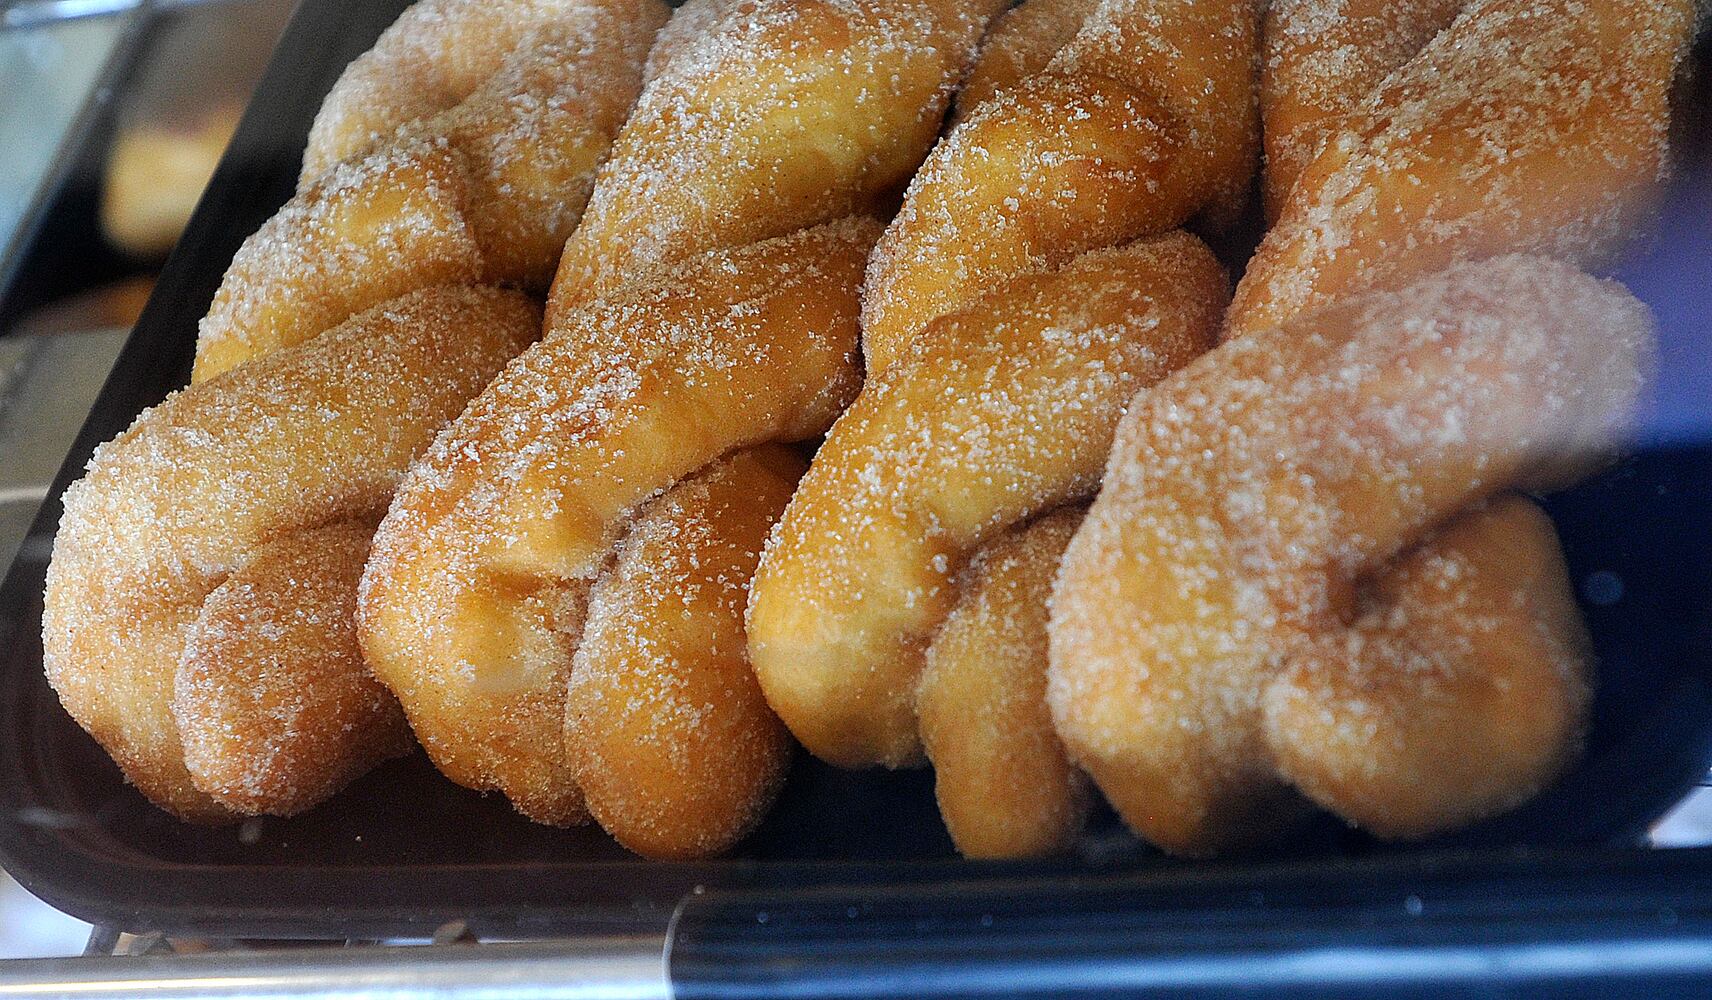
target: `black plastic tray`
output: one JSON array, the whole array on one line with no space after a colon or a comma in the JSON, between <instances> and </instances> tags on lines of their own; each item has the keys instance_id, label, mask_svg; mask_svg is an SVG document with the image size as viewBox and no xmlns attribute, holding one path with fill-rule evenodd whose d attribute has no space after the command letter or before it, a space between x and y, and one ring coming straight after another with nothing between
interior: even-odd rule
<instances>
[{"instance_id":1,"label":"black plastic tray","mask_svg":"<svg viewBox=\"0 0 1712 1000\"><path fill-rule=\"evenodd\" d=\"M1524 899L1533 920L1598 913L1612 931L1672 914L1673 928L1696 927L1712 907L1712 850L1647 850L1640 834L1706 772L1712 741L1712 345L1705 300L1712 291L1712 187L1706 155L1677 182L1662 232L1621 273L1659 313L1666 339L1660 392L1639 453L1591 483L1551 499L1576 581L1593 581L1585 607L1600 653L1602 681L1588 756L1574 773L1524 811L1429 845L1384 846L1327 819L1281 853L1208 863L1173 862L1138 844L1109 816L1098 818L1071 858L1009 865L959 861L936 815L928 773L842 773L802 758L773 817L731 857L700 863L647 863L629 855L594 828L558 831L524 822L497 796L481 796L443 781L420 755L384 767L306 816L209 829L180 824L147 804L65 714L40 674L41 585L60 508L50 500L0 592L0 863L34 893L74 915L114 927L236 937L389 937L422 935L456 918L486 937L582 933L661 925L676 910L705 916L698 938L714 956L757 934L785 950L816 928L855 942L860 924L890 935L894 918L924 934L1003 911L1094 919L1141 927L1109 915L1171 907L1176 921L1237 930L1289 920L1351 939L1383 933L1397 914L1444 913L1435 928L1473 928ZM237 245L291 195L304 135L337 74L405 7L404 1L305 0L52 492L56 499L96 446L188 379L195 329ZM746 931L719 931L734 912ZM1693 148L1712 148L1697 124Z\"/></svg>"}]
</instances>

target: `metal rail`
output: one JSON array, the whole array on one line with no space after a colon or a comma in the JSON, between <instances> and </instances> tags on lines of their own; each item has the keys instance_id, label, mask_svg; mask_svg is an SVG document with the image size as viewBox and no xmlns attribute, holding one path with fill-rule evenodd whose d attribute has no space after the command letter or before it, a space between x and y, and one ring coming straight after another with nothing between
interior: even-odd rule
<instances>
[{"instance_id":1,"label":"metal rail","mask_svg":"<svg viewBox=\"0 0 1712 1000\"><path fill-rule=\"evenodd\" d=\"M466 1000L666 1000L673 996L665 956L666 933L549 942L399 946L316 947L276 950L0 962L0 998L78 997L99 1000L146 996L152 1000L208 1000L212 998L384 998L402 1000L455 997Z\"/></svg>"}]
</instances>

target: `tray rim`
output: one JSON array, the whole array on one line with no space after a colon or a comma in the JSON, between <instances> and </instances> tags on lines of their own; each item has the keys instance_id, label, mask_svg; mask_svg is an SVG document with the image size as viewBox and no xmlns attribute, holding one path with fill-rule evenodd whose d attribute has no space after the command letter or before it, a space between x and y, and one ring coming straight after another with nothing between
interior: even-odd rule
<instances>
[{"instance_id":1,"label":"tray rim","mask_svg":"<svg viewBox=\"0 0 1712 1000\"><path fill-rule=\"evenodd\" d=\"M1637 913L1653 905L1712 917L1712 847L1661 850L1635 847L1529 848L1426 848L1369 857L1326 859L1106 868L1068 862L858 861L758 861L742 859L673 864L637 860L393 866L142 864L79 847L77 839L47 840L8 810L0 810L0 863L34 895L80 919L125 930L270 938L424 937L447 920L465 920L481 936L541 936L656 927L701 890L744 897L814 899L834 892L1071 891L1100 885L1198 893L1211 900L1234 886L1266 886L1306 880L1354 891L1365 884L1527 878L1565 887L1596 873L1608 892L1621 892ZM210 280L195 278L198 260L227 258L278 201L239 149L281 148L280 102L295 120L309 101L311 116L336 69L294 61L294 53L338 51L340 41L392 20L376 14L404 4L350 4L337 0L301 0L185 235L163 269L160 286L171 294L153 296L120 354L31 531L31 538L51 538L59 516L59 498L115 421L123 427L136 412L134 373L144 372L157 401L187 377L193 338L165 335L205 307L215 289ZM0 589L0 655L10 655L24 629L39 628L39 574L20 553ZM586 876L643 869L670 888L644 899L620 885ZM1594 904L1585 891L1566 889L1531 901L1545 913L1581 914ZM8 732L23 711L0 669L0 733ZM258 888L283 880L313 902L270 903ZM541 902L559 882L574 882L586 895L575 901ZM19 773L16 749L0 738L0 776ZM180 881L163 888L149 876L170 869ZM1698 911L1681 902L1685 892L1704 902ZM586 894L589 884L606 884L608 893Z\"/></svg>"}]
</instances>

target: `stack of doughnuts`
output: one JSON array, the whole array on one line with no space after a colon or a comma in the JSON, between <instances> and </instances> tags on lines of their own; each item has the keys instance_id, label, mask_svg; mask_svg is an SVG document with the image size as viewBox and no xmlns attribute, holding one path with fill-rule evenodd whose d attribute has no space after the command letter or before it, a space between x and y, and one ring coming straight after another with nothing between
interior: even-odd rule
<instances>
[{"instance_id":1,"label":"stack of doughnuts","mask_svg":"<svg viewBox=\"0 0 1712 1000\"><path fill-rule=\"evenodd\" d=\"M1317 809L1388 838L1424 838L1516 807L1576 761L1595 684L1592 656L1553 526L1527 493L1564 487L1618 453L1653 360L1651 317L1622 287L1587 275L1620 251L1670 167L1671 95L1696 18L1693 0L1272 0L722 0L535 0L421 0L341 77L312 130L297 196L241 248L200 329L194 382L101 449L68 495L46 594L46 668L63 702L155 803L191 821L303 811L417 742L451 781L500 794L541 824L597 823L638 854L679 859L727 851L764 819L798 744L839 767L933 765L941 811L959 851L999 859L1067 850L1100 794L1138 836L1169 852L1199 856L1276 839ZM1241 273L1203 242L1263 213L1271 228Z\"/></svg>"}]
</instances>

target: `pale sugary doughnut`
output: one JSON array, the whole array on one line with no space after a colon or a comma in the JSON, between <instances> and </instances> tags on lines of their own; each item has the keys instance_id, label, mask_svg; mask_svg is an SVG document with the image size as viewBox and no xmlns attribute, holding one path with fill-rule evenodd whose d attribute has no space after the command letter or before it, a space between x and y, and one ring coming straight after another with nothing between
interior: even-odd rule
<instances>
[{"instance_id":1,"label":"pale sugary doughnut","mask_svg":"<svg viewBox=\"0 0 1712 1000\"><path fill-rule=\"evenodd\" d=\"M1246 193L1259 143L1254 83L1258 10L1253 0L1104 0L1044 72L982 104L935 148L921 168L871 262L864 293L863 331L871 367L880 367L935 318L966 307L1009 279L1062 266L1080 254L1175 228L1202 209L1219 202L1227 209Z\"/></svg>"},{"instance_id":2,"label":"pale sugary doughnut","mask_svg":"<svg viewBox=\"0 0 1712 1000\"><path fill-rule=\"evenodd\" d=\"M502 790L525 815L548 824L578 822L586 813L564 748L564 697L589 589L637 506L654 493L737 447L820 435L851 398L860 382L855 302L863 261L879 231L872 220L851 219L737 250L707 254L616 294L558 314L542 342L516 360L441 437L408 477L380 529L364 580L359 618L364 652L374 672L398 695L420 740L444 774L465 785Z\"/></svg>"},{"instance_id":3,"label":"pale sugary doughnut","mask_svg":"<svg viewBox=\"0 0 1712 1000\"><path fill-rule=\"evenodd\" d=\"M690 5L677 15L688 26L667 29L667 47L598 179L585 222L570 239L559 269L548 314L642 278L648 271L712 250L734 248L848 215L884 210L913 173L938 134L953 87L962 79L986 21L1006 6L1006 0L711 0Z\"/></svg>"},{"instance_id":4,"label":"pale sugary doughnut","mask_svg":"<svg viewBox=\"0 0 1712 1000\"><path fill-rule=\"evenodd\" d=\"M355 629L356 591L377 517L289 534L264 545L207 597L189 630L175 679L172 709L183 739L186 762L195 784L225 807L237 813L291 815L321 802L381 761L407 752L415 746L399 704L372 676L362 658Z\"/></svg>"},{"instance_id":5,"label":"pale sugary doughnut","mask_svg":"<svg viewBox=\"0 0 1712 1000\"><path fill-rule=\"evenodd\" d=\"M982 45L977 59L956 99L954 123L964 120L979 104L1045 70L1052 60L1074 37L1101 0L1027 0L994 21Z\"/></svg>"},{"instance_id":6,"label":"pale sugary doughnut","mask_svg":"<svg viewBox=\"0 0 1712 1000\"><path fill-rule=\"evenodd\" d=\"M750 652L769 702L806 747L829 762L845 766L906 765L921 757L912 700L924 650L955 599L954 575L976 547L1014 523L1093 493L1122 407L1137 389L1158 381L1208 347L1228 293L1225 274L1204 245L1189 234L1177 233L1085 257L1058 272L1021 278L964 312L945 317L927 330L906 354L870 377L857 400L832 429L764 554L749 607Z\"/></svg>"},{"instance_id":7,"label":"pale sugary doughnut","mask_svg":"<svg viewBox=\"0 0 1712 1000\"><path fill-rule=\"evenodd\" d=\"M1592 651L1550 519L1534 503L1512 493L1463 513L1386 569L1360 596L1349 628L1313 638L1265 688L1262 706L1268 748L1281 773L1316 803L1382 837L1424 837L1510 809L1536 794L1565 770L1579 750L1591 698Z\"/></svg>"},{"instance_id":8,"label":"pale sugary doughnut","mask_svg":"<svg viewBox=\"0 0 1712 1000\"><path fill-rule=\"evenodd\" d=\"M1000 537L976 553L958 580L959 597L928 649L915 696L922 746L934 768L939 809L958 850L967 857L1010 858L1050 854L1066 850L1083 828L1091 801L1087 778L1069 762L1056 734L1045 698L1048 662L1047 603L1062 553L1082 519L1081 509L1060 511Z\"/></svg>"},{"instance_id":9,"label":"pale sugary doughnut","mask_svg":"<svg viewBox=\"0 0 1712 1000\"><path fill-rule=\"evenodd\" d=\"M1560 482L1567 468L1602 459L1618 443L1653 353L1650 315L1626 290L1541 258L1509 257L1463 265L1389 293L1372 293L1225 344L1135 400L1118 430L1102 493L1067 551L1054 595L1049 696L1059 734L1132 829L1169 851L1197 854L1271 835L1297 811L1266 747L1260 696L1288 656L1314 635L1337 634L1359 583L1443 520L1496 491Z\"/></svg>"},{"instance_id":10,"label":"pale sugary doughnut","mask_svg":"<svg viewBox=\"0 0 1712 1000\"><path fill-rule=\"evenodd\" d=\"M571 673L566 709L566 738L571 767L596 821L627 848L650 857L689 858L722 852L759 824L783 782L795 745L766 703L748 661L743 616L751 581L766 535L788 501L806 463L782 445L765 445L725 459L677 485L641 511L618 550L615 567L594 586L587 622Z\"/></svg>"},{"instance_id":11,"label":"pale sugary doughnut","mask_svg":"<svg viewBox=\"0 0 1712 1000\"><path fill-rule=\"evenodd\" d=\"M362 314L304 345L270 354L222 377L190 387L141 415L127 432L96 450L83 478L68 489L47 581L43 627L45 671L68 711L121 765L129 779L157 804L187 819L221 819L231 814L193 780L172 706L177 673L209 597L261 552L295 533L380 514L406 466L499 368L539 333L539 311L520 294L488 289L430 288ZM247 809L262 805L252 789L239 795ZM276 789L297 784L284 776Z\"/></svg>"},{"instance_id":12,"label":"pale sugary doughnut","mask_svg":"<svg viewBox=\"0 0 1712 1000\"><path fill-rule=\"evenodd\" d=\"M580 0L527 36L457 105L402 128L383 144L325 168L240 248L199 328L195 380L205 380L278 347L301 343L357 312L417 288L439 283L488 282L545 290L566 239L581 217L596 171L640 90L643 61L667 10L658 0ZM413 26L412 32L440 26L430 20Z\"/></svg>"},{"instance_id":13,"label":"pale sugary doughnut","mask_svg":"<svg viewBox=\"0 0 1712 1000\"><path fill-rule=\"evenodd\" d=\"M1671 90L1692 33L1693 0L1471 0L1453 23L1367 97L1304 170L1237 288L1226 335L1262 330L1363 289L1392 287L1460 261L1510 252L1539 253L1587 265L1603 261L1630 239L1667 169Z\"/></svg>"}]
</instances>

